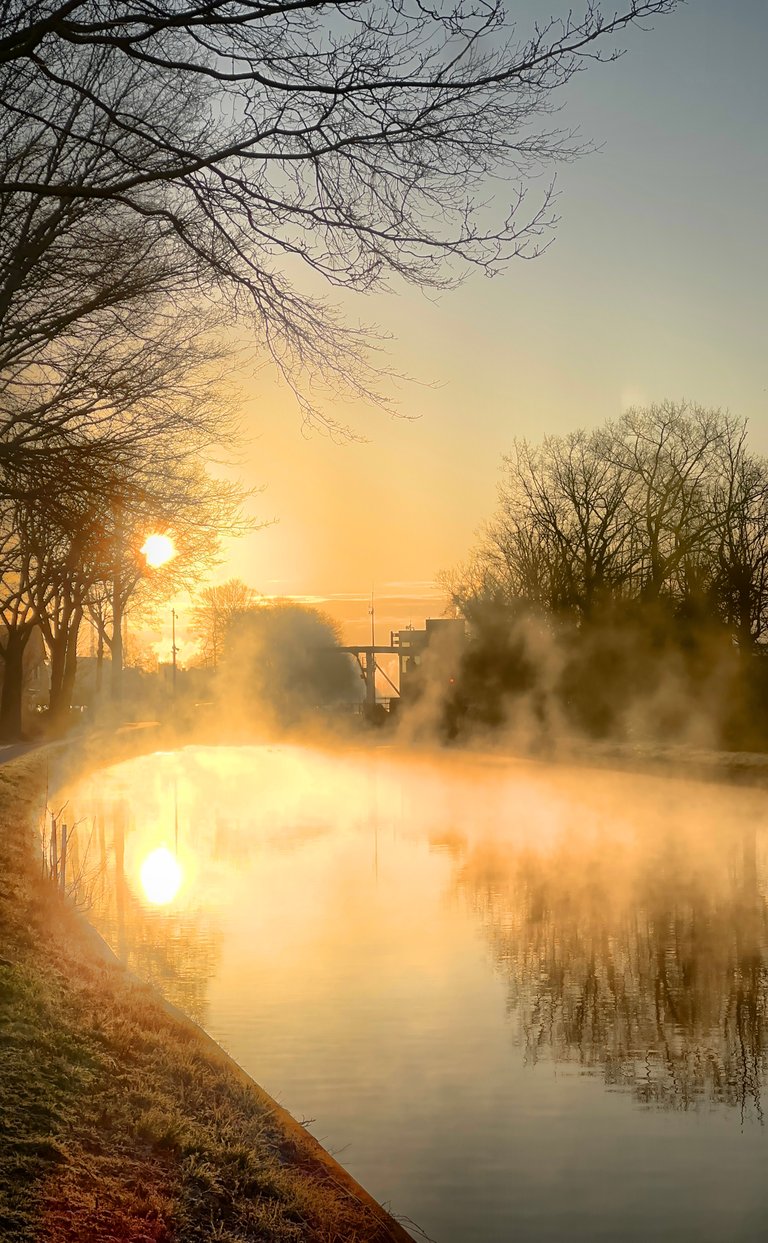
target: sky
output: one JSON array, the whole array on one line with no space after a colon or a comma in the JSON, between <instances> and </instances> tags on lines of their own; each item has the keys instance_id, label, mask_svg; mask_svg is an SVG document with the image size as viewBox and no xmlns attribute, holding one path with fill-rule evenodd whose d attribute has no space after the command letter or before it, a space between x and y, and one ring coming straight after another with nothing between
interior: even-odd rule
<instances>
[{"instance_id":1,"label":"sky","mask_svg":"<svg viewBox=\"0 0 768 1243\"><path fill-rule=\"evenodd\" d=\"M500 461L516 436L531 439L597 425L632 405L686 398L749 419L753 448L768 453L768 352L766 344L768 181L768 4L761 0L689 0L672 15L621 37L627 54L614 64L592 66L568 86L561 119L600 148L557 170L559 223L546 254L533 261L515 261L495 280L473 274L459 289L428 297L414 289L374 296L349 308L395 336L389 347L393 367L418 381L400 386L400 418L360 407L339 413L364 440L340 444L320 435L304 436L295 403L263 372L239 375L249 441L239 472L248 484L264 488L251 505L254 516L271 524L228 546L218 579L236 575L267 595L303 597L340 619L348 642L363 642L370 629L368 602L374 590L378 641L392 628L442 613L436 575L467 558L479 527L494 509ZM511 3L522 28L559 10L556 2Z\"/></svg>"}]
</instances>

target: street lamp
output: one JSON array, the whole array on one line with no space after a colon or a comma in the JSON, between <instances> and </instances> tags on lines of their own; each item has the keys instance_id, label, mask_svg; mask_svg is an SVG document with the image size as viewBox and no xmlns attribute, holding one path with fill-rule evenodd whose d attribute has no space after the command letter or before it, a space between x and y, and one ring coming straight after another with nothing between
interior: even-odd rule
<instances>
[{"instance_id":1,"label":"street lamp","mask_svg":"<svg viewBox=\"0 0 768 1243\"><path fill-rule=\"evenodd\" d=\"M173 696L176 697L177 669L177 656L176 633L176 613L175 608L172 608L172 681Z\"/></svg>"}]
</instances>

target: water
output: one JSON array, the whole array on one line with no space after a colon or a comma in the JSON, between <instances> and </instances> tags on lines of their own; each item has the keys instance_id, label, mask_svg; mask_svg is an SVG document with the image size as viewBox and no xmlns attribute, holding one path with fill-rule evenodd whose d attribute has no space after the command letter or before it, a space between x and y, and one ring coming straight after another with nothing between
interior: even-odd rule
<instances>
[{"instance_id":1,"label":"water","mask_svg":"<svg viewBox=\"0 0 768 1243\"><path fill-rule=\"evenodd\" d=\"M421 760L388 748L332 754L300 747L196 748L137 759L94 776L66 793L68 819L79 821L76 858L93 921L133 970L156 983L225 1046L246 1070L310 1129L375 1197L416 1222L439 1243L586 1240L752 1241L768 1234L767 1148L763 1101L767 1044L768 809L764 792L712 784L547 767L451 753Z\"/></svg>"}]
</instances>

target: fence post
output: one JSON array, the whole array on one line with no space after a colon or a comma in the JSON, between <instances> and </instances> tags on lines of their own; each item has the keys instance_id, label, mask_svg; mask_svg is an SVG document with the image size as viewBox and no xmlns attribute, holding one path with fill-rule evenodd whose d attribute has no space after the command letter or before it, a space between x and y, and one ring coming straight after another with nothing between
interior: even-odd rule
<instances>
[{"instance_id":1,"label":"fence post","mask_svg":"<svg viewBox=\"0 0 768 1243\"><path fill-rule=\"evenodd\" d=\"M58 858L57 829L56 816L52 813L51 820L50 859L51 876L56 884L58 881Z\"/></svg>"},{"instance_id":2,"label":"fence post","mask_svg":"<svg viewBox=\"0 0 768 1243\"><path fill-rule=\"evenodd\" d=\"M64 822L61 827L61 845L60 868L60 888L63 895L65 892L66 865L67 861L67 826Z\"/></svg>"}]
</instances>

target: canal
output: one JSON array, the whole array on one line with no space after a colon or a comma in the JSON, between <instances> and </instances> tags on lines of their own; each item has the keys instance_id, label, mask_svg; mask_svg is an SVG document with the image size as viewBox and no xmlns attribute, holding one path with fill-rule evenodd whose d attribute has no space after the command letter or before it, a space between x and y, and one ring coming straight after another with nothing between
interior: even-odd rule
<instances>
[{"instance_id":1,"label":"canal","mask_svg":"<svg viewBox=\"0 0 768 1243\"><path fill-rule=\"evenodd\" d=\"M85 913L133 972L152 982L207 1029L260 1084L301 1120L376 1198L442 1243L674 1239L678 1243L763 1240L768 1222L764 1104L768 1026L768 800L761 790L449 753L418 757L390 747L332 752L297 745L195 748L141 757L91 775L55 797L76 833L70 856Z\"/></svg>"}]
</instances>

